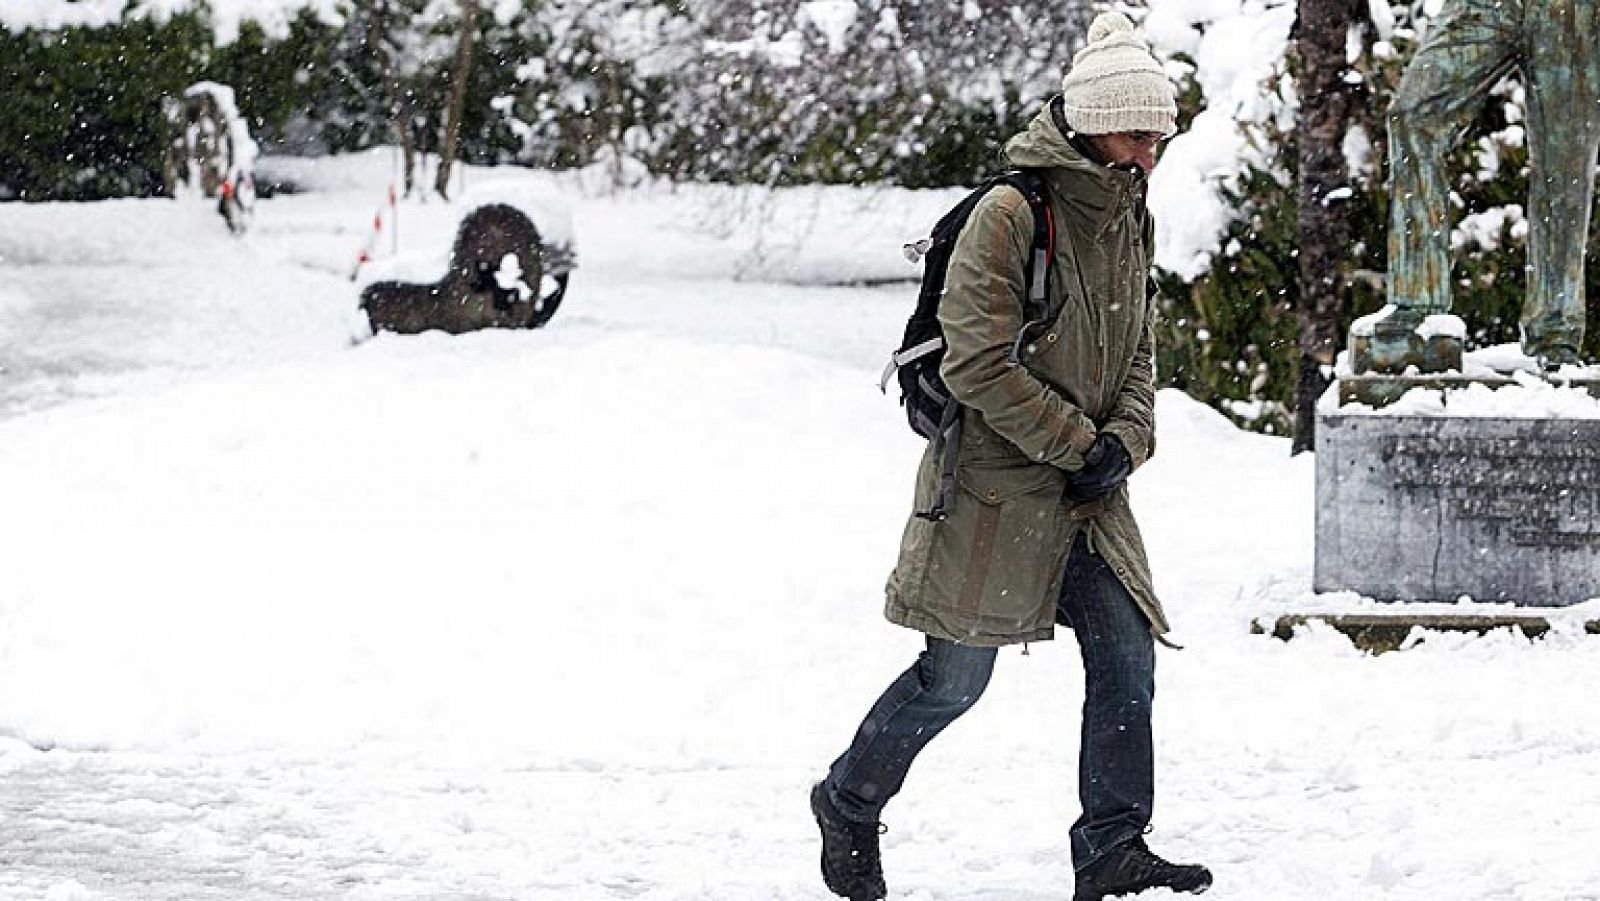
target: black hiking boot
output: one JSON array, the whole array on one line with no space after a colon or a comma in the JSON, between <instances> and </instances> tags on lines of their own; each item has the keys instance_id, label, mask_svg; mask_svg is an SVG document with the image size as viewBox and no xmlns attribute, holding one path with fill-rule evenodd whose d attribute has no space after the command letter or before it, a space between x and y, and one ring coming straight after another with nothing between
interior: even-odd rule
<instances>
[{"instance_id":1,"label":"black hiking boot","mask_svg":"<svg viewBox=\"0 0 1600 901\"><path fill-rule=\"evenodd\" d=\"M851 901L881 901L887 897L887 891L882 872L878 837L883 828L880 823L858 823L844 818L834 807L822 783L817 783L811 790L810 805L822 836L821 870L825 884L830 891Z\"/></svg>"},{"instance_id":2,"label":"black hiking boot","mask_svg":"<svg viewBox=\"0 0 1600 901\"><path fill-rule=\"evenodd\" d=\"M1141 837L1136 837L1120 845L1077 874L1073 901L1101 901L1106 898L1132 894L1153 888L1166 888L1175 892L1202 893L1212 885L1212 874L1204 866L1172 864L1150 852Z\"/></svg>"}]
</instances>

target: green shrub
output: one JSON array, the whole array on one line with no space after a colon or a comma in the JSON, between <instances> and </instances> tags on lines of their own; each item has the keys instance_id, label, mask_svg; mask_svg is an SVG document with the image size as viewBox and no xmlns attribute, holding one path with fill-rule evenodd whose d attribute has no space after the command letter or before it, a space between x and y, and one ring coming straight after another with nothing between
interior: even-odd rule
<instances>
[{"instance_id":1,"label":"green shrub","mask_svg":"<svg viewBox=\"0 0 1600 901\"><path fill-rule=\"evenodd\" d=\"M210 29L199 14L180 14L159 22L137 16L103 28L74 27L50 32L30 30L12 32L0 27L0 145L0 197L28 200L88 200L127 195L146 196L160 191L163 142L160 97L176 93L204 76L210 48Z\"/></svg>"},{"instance_id":2,"label":"green shrub","mask_svg":"<svg viewBox=\"0 0 1600 901\"><path fill-rule=\"evenodd\" d=\"M329 23L307 10L291 20L286 36L273 37L252 21L242 22L236 41L218 46L205 8L164 18L146 16L133 9L106 26L13 31L0 27L0 153L0 200L85 200L160 194L164 139L161 98L178 95L196 81L211 80L231 86L254 138L268 151L315 153L359 150L392 141L377 68L357 30ZM524 13L504 26L488 13L480 17L479 51L470 74L460 157L469 162L506 162L520 145L492 99L511 92L517 82L514 61L529 54ZM429 93L419 108L423 115L439 120L445 93L440 84L418 84ZM434 67L427 76L437 81L445 67Z\"/></svg>"}]
</instances>

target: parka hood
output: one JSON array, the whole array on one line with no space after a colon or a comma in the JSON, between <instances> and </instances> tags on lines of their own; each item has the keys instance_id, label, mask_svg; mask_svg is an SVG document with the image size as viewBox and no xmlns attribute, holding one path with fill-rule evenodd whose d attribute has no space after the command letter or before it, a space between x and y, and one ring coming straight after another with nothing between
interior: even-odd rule
<instances>
[{"instance_id":1,"label":"parka hood","mask_svg":"<svg viewBox=\"0 0 1600 901\"><path fill-rule=\"evenodd\" d=\"M1099 233L1120 214L1135 206L1142 208L1147 181L1144 173L1105 166L1088 158L1069 139L1053 110L1056 99L1043 107L1026 128L1008 141L1002 153L1006 164L1014 167L1043 169L1065 204L1081 213Z\"/></svg>"}]
</instances>

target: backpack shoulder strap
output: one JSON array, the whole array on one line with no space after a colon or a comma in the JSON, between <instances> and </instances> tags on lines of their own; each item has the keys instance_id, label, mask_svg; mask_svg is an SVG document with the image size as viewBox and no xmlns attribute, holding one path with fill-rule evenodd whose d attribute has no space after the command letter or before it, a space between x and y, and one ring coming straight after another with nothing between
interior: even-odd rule
<instances>
[{"instance_id":1,"label":"backpack shoulder strap","mask_svg":"<svg viewBox=\"0 0 1600 901\"><path fill-rule=\"evenodd\" d=\"M1025 271L1028 301L1043 307L1048 299L1049 262L1055 246L1055 228L1054 217L1049 202L1049 189L1042 173L1038 169L1022 168L1005 173L997 179L1019 191L1028 203L1034 224L1030 255Z\"/></svg>"}]
</instances>

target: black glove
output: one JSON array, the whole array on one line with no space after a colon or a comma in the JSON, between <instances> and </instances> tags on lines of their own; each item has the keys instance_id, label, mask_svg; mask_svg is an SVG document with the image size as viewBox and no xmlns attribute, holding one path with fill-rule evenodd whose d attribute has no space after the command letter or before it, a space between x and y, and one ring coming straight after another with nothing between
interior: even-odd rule
<instances>
[{"instance_id":1,"label":"black glove","mask_svg":"<svg viewBox=\"0 0 1600 901\"><path fill-rule=\"evenodd\" d=\"M1078 503L1098 501L1114 492L1131 473L1132 467L1131 456L1121 441L1113 434L1102 432L1097 435L1093 445L1084 455L1085 463L1081 470L1067 473L1067 485L1065 494L1068 499Z\"/></svg>"}]
</instances>

